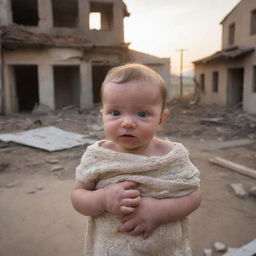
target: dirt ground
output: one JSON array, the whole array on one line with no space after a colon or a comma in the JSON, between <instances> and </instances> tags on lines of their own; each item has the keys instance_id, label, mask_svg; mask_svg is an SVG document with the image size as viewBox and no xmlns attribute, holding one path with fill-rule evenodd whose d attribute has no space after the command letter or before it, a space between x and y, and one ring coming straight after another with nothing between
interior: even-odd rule
<instances>
[{"instance_id":1,"label":"dirt ground","mask_svg":"<svg viewBox=\"0 0 256 256\"><path fill-rule=\"evenodd\" d=\"M210 163L209 158L219 156L248 167L256 169L256 143L238 147L220 148L225 141L244 139L249 139L255 142L256 136L256 117L248 115L239 109L226 110L216 106L199 106L195 104L173 102L169 105L171 114L163 129L160 131L160 135L185 144L190 151L192 162L201 170L201 187L203 198L200 208L191 215L191 225L190 238L194 256L203 255L203 248L213 248L213 244L218 240L230 247L239 247L256 238L256 197L251 195L243 199L236 196L230 187L231 183L241 183L247 191L256 183L254 179ZM74 184L74 171L86 146L79 147L52 153L12 143L0 143L0 256L77 256L82 254L85 225L85 217L80 215L73 210L70 201L70 192ZM100 139L104 137L101 127L100 117L97 113L98 109L88 112L79 113L76 109L70 109L44 115L37 114L23 114L0 117L0 133L22 131L43 126L51 125L71 131L89 135L93 138ZM50 171L55 164L64 167L57 171ZM214 252L214 256L223 254Z\"/></svg>"}]
</instances>

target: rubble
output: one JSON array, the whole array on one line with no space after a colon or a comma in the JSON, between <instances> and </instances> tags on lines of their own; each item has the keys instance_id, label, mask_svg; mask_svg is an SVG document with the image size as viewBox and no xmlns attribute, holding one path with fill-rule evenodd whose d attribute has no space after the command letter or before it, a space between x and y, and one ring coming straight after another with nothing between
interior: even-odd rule
<instances>
[{"instance_id":1,"label":"rubble","mask_svg":"<svg viewBox=\"0 0 256 256\"><path fill-rule=\"evenodd\" d=\"M1 162L0 165L0 172L1 172L8 168L9 167L9 163L7 162Z\"/></svg>"},{"instance_id":2,"label":"rubble","mask_svg":"<svg viewBox=\"0 0 256 256\"><path fill-rule=\"evenodd\" d=\"M53 112L47 105L43 104L36 104L36 105L33 110L32 113L32 115L47 115Z\"/></svg>"},{"instance_id":3,"label":"rubble","mask_svg":"<svg viewBox=\"0 0 256 256\"><path fill-rule=\"evenodd\" d=\"M64 167L60 165L56 165L54 166L49 170L52 172L59 171L64 169Z\"/></svg>"},{"instance_id":4,"label":"rubble","mask_svg":"<svg viewBox=\"0 0 256 256\"><path fill-rule=\"evenodd\" d=\"M20 183L16 182L11 182L13 183L9 183L4 186L7 188L11 188L15 187Z\"/></svg>"},{"instance_id":5,"label":"rubble","mask_svg":"<svg viewBox=\"0 0 256 256\"><path fill-rule=\"evenodd\" d=\"M214 243L214 247L217 252L225 252L226 250L226 245L223 243L219 241L218 241Z\"/></svg>"},{"instance_id":6,"label":"rubble","mask_svg":"<svg viewBox=\"0 0 256 256\"><path fill-rule=\"evenodd\" d=\"M236 196L240 197L241 198L247 198L248 196L248 194L243 187L244 186L240 183L236 184L230 184L230 185L234 192Z\"/></svg>"},{"instance_id":7,"label":"rubble","mask_svg":"<svg viewBox=\"0 0 256 256\"><path fill-rule=\"evenodd\" d=\"M47 159L46 162L50 164L57 164L59 162L58 159Z\"/></svg>"},{"instance_id":8,"label":"rubble","mask_svg":"<svg viewBox=\"0 0 256 256\"><path fill-rule=\"evenodd\" d=\"M213 254L213 253L212 249L208 248L204 249L203 252L204 256L212 256Z\"/></svg>"},{"instance_id":9,"label":"rubble","mask_svg":"<svg viewBox=\"0 0 256 256\"><path fill-rule=\"evenodd\" d=\"M256 138L256 115L251 115L245 112L240 108L224 108L214 104L210 105L197 104L191 105L188 99L186 104L176 99L167 104L170 111L170 115L167 121L166 127L170 128L168 133L176 137L185 137L194 136L195 139L200 138L208 139L211 138L215 139L220 138L224 141L229 140L243 139L247 138L254 139Z\"/></svg>"},{"instance_id":10,"label":"rubble","mask_svg":"<svg viewBox=\"0 0 256 256\"><path fill-rule=\"evenodd\" d=\"M256 197L256 185L254 185L250 188L249 193L250 194Z\"/></svg>"}]
</instances>

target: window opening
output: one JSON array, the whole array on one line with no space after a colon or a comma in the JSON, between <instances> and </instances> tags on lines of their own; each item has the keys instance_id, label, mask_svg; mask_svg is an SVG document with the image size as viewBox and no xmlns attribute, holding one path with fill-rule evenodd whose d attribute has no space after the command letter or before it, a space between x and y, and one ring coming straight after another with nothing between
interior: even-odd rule
<instances>
[{"instance_id":1,"label":"window opening","mask_svg":"<svg viewBox=\"0 0 256 256\"><path fill-rule=\"evenodd\" d=\"M100 25L98 25L99 30L111 30L113 26L113 4L109 3L95 2L90 2L90 14L89 19L91 19L91 14L94 13L99 13L96 15L100 16ZM89 20L90 28L90 29L94 29L96 28L91 28L91 20Z\"/></svg>"},{"instance_id":2,"label":"window opening","mask_svg":"<svg viewBox=\"0 0 256 256\"><path fill-rule=\"evenodd\" d=\"M14 68L15 83L16 87L16 91L18 106L18 110L19 112L26 111L31 111L34 109L35 105L39 103L38 74L37 66L35 65L15 65Z\"/></svg>"},{"instance_id":3,"label":"window opening","mask_svg":"<svg viewBox=\"0 0 256 256\"><path fill-rule=\"evenodd\" d=\"M202 92L205 92L205 74L201 74L200 77L200 88Z\"/></svg>"},{"instance_id":4,"label":"window opening","mask_svg":"<svg viewBox=\"0 0 256 256\"><path fill-rule=\"evenodd\" d=\"M256 34L256 9L252 11L251 14L251 35L252 35Z\"/></svg>"},{"instance_id":5,"label":"window opening","mask_svg":"<svg viewBox=\"0 0 256 256\"><path fill-rule=\"evenodd\" d=\"M101 13L97 12L93 12L91 14L90 12L89 23L90 30L96 29L94 30L101 30Z\"/></svg>"},{"instance_id":6,"label":"window opening","mask_svg":"<svg viewBox=\"0 0 256 256\"><path fill-rule=\"evenodd\" d=\"M218 88L219 78L219 74L216 70L214 73L213 71L212 84L212 91L214 92L218 92Z\"/></svg>"},{"instance_id":7,"label":"window opening","mask_svg":"<svg viewBox=\"0 0 256 256\"><path fill-rule=\"evenodd\" d=\"M38 9L37 0L12 0L11 2L13 21L14 23L27 26L37 26L38 24Z\"/></svg>"},{"instance_id":8,"label":"window opening","mask_svg":"<svg viewBox=\"0 0 256 256\"><path fill-rule=\"evenodd\" d=\"M229 25L229 45L233 45L235 42L235 23L231 23L233 24Z\"/></svg>"},{"instance_id":9,"label":"window opening","mask_svg":"<svg viewBox=\"0 0 256 256\"><path fill-rule=\"evenodd\" d=\"M69 27L73 28L78 26L78 4L77 0L52 0L53 18L53 26L56 27Z\"/></svg>"}]
</instances>

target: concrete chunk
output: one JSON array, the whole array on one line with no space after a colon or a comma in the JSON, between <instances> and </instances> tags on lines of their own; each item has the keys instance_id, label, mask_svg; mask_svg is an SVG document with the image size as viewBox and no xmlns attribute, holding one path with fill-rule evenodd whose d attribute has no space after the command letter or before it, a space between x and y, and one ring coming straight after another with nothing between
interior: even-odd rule
<instances>
[{"instance_id":1,"label":"concrete chunk","mask_svg":"<svg viewBox=\"0 0 256 256\"><path fill-rule=\"evenodd\" d=\"M64 169L63 166L59 165L57 165L53 166L50 170L52 172L59 171Z\"/></svg>"},{"instance_id":2,"label":"concrete chunk","mask_svg":"<svg viewBox=\"0 0 256 256\"><path fill-rule=\"evenodd\" d=\"M249 192L251 195L256 196L256 185L254 185L250 188Z\"/></svg>"},{"instance_id":3,"label":"concrete chunk","mask_svg":"<svg viewBox=\"0 0 256 256\"><path fill-rule=\"evenodd\" d=\"M217 252L222 252L226 251L226 245L224 243L217 241L219 242L215 242L214 245L214 247Z\"/></svg>"},{"instance_id":4,"label":"concrete chunk","mask_svg":"<svg viewBox=\"0 0 256 256\"><path fill-rule=\"evenodd\" d=\"M204 256L212 256L213 254L213 253L212 249L208 248L207 248L203 250Z\"/></svg>"},{"instance_id":5,"label":"concrete chunk","mask_svg":"<svg viewBox=\"0 0 256 256\"><path fill-rule=\"evenodd\" d=\"M248 194L243 187L241 183L236 183L238 184L230 184L230 185L234 192L236 196L241 197L239 198L244 198L248 197Z\"/></svg>"}]
</instances>

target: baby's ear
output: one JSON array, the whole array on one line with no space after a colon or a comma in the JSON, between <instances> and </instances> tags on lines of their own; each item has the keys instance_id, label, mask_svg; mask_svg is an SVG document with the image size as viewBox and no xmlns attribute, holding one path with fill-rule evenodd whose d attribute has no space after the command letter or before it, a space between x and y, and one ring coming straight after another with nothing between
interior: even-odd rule
<instances>
[{"instance_id":1,"label":"baby's ear","mask_svg":"<svg viewBox=\"0 0 256 256\"><path fill-rule=\"evenodd\" d=\"M160 115L160 120L159 124L162 125L164 121L168 118L169 114L170 113L168 109L164 109L162 112L161 117Z\"/></svg>"}]
</instances>

